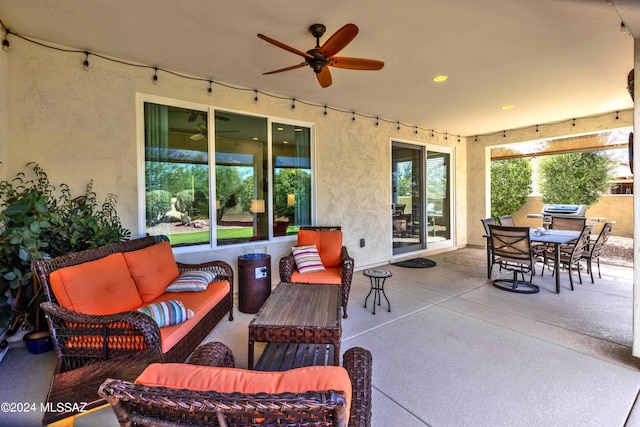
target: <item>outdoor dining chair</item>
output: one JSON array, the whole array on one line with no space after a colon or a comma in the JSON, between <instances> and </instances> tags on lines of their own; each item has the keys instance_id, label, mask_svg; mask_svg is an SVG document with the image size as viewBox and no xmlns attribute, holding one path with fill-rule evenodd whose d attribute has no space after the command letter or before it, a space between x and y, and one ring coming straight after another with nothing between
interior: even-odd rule
<instances>
[{"instance_id":1,"label":"outdoor dining chair","mask_svg":"<svg viewBox=\"0 0 640 427\"><path fill-rule=\"evenodd\" d=\"M580 262L583 258L583 254L589 253L590 238L593 227L593 225L585 225L578 239L573 243L565 245L561 245L559 251L559 261L561 266L567 269L569 275L571 290L574 290L572 271L576 270L578 274L579 282L582 285L582 280L580 270ZM554 250L550 247L547 251L546 263L547 262L554 259Z\"/></svg>"},{"instance_id":2,"label":"outdoor dining chair","mask_svg":"<svg viewBox=\"0 0 640 427\"><path fill-rule=\"evenodd\" d=\"M582 217L577 218L575 217L562 217L552 216L551 221L550 228L555 229L568 230L581 231L586 224L586 218Z\"/></svg>"},{"instance_id":3,"label":"outdoor dining chair","mask_svg":"<svg viewBox=\"0 0 640 427\"><path fill-rule=\"evenodd\" d=\"M509 215L505 215L507 216L500 216L498 217L499 223L502 226L509 226L514 227L516 226L514 221L513 216Z\"/></svg>"},{"instance_id":4,"label":"outdoor dining chair","mask_svg":"<svg viewBox=\"0 0 640 427\"><path fill-rule=\"evenodd\" d=\"M609 222L604 224L604 226L595 240L590 242L586 251L582 253L582 258L586 260L587 266L587 271L590 275L592 283L594 283L592 264L593 260L596 261L598 268L598 274L599 278L602 278L600 268L599 258L610 235L615 222Z\"/></svg>"},{"instance_id":5,"label":"outdoor dining chair","mask_svg":"<svg viewBox=\"0 0 640 427\"><path fill-rule=\"evenodd\" d=\"M534 272L535 261L531 246L529 231L529 227L509 227L494 225L489 225L490 232L490 236L492 243L492 262L491 266L498 264L501 269L510 271L514 274L511 279L505 278L494 279L493 284L500 289L511 292L520 293L538 293L540 288L532 283ZM530 274L529 281L525 281L524 274ZM518 280L518 274L522 275L522 280Z\"/></svg>"}]
</instances>

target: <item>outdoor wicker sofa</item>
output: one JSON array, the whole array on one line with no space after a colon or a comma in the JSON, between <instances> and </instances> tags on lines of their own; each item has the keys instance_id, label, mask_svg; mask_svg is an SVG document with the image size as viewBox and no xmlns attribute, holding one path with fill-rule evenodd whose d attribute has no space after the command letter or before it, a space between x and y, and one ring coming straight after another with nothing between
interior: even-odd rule
<instances>
[{"instance_id":1,"label":"outdoor wicker sofa","mask_svg":"<svg viewBox=\"0 0 640 427\"><path fill-rule=\"evenodd\" d=\"M308 391L304 379L297 385L298 391L273 393L267 392L248 393L236 392L219 392L200 385L207 382L218 386L218 382L206 377L209 372L211 376L232 374L243 378L250 377L245 383L250 384L257 376L278 379L296 370L278 373L216 368L211 367L233 368L235 364L231 350L223 343L215 342L199 346L189 360L189 364L207 366L203 369L173 364L151 365L134 383L117 379L107 379L99 389L99 394L109 402L116 415L121 426L152 426L175 427L186 425L211 426L314 426L367 427L371 425L371 379L372 359L370 351L357 347L347 350L343 357L343 368L332 366L316 366L311 369L329 372L345 369L348 376L346 383L351 385L350 393L343 390L314 390L311 384ZM201 374L186 378L178 373L183 370L197 371ZM345 404L348 393L351 400L350 407L346 408ZM331 381L334 375L323 375L325 381ZM184 384L200 384L190 388ZM308 378L303 371L302 378ZM156 372L148 375L148 371Z\"/></svg>"},{"instance_id":2,"label":"outdoor wicker sofa","mask_svg":"<svg viewBox=\"0 0 640 427\"><path fill-rule=\"evenodd\" d=\"M342 232L340 226L301 226L298 235L298 246L315 245L323 265L326 269L302 274L298 271L293 252L281 258L279 262L280 282L336 284L340 286L341 305L344 319L348 317L347 308L354 268L354 260L350 256L346 247L342 245Z\"/></svg>"},{"instance_id":3,"label":"outdoor wicker sofa","mask_svg":"<svg viewBox=\"0 0 640 427\"><path fill-rule=\"evenodd\" d=\"M112 254L143 250L159 243L154 237L143 237L49 259L36 260L31 264L37 287L43 288L47 301L42 303L57 354L56 374L120 356L155 347L162 348L162 357L165 362L183 362L222 318L228 313L229 319L233 321L233 294L229 288L233 286L233 271L230 265L222 261L213 261L200 264L176 263L179 271L194 270L205 270L217 273L214 285L222 288L222 282L227 288L220 293L226 293L215 306L209 309L204 316L199 312L197 323L189 319L191 329L168 349L163 347L160 328L153 319L143 313L133 310L104 315L86 314L65 308L61 305L52 289L50 277L53 272L65 268L100 260ZM180 299L180 293L175 293L172 298Z\"/></svg>"}]
</instances>

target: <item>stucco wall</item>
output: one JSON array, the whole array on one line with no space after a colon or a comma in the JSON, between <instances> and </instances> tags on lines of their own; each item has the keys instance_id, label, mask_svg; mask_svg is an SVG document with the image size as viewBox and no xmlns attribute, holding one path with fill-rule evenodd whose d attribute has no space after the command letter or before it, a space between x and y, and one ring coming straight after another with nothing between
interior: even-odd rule
<instances>
[{"instance_id":1,"label":"stucco wall","mask_svg":"<svg viewBox=\"0 0 640 427\"><path fill-rule=\"evenodd\" d=\"M160 72L158 85L152 84L153 70L122 65L92 56L88 72L82 68L84 54L69 54L45 48L16 38L9 53L0 52L0 68L5 60L9 74L1 72L0 85L5 79L7 90L0 93L0 125L3 119L1 106L4 102L11 113L6 132L7 152L0 152L6 165L6 176L13 177L28 162L36 161L45 170L53 184L67 183L75 194L80 193L91 178L100 201L110 192L118 196L118 211L125 226L132 231L134 237L139 235L137 174L139 169L136 108L136 94L147 94L211 105L222 108L316 123L316 143L317 223L322 224L340 224L344 231L344 240L355 260L356 268L385 263L391 259L390 150L392 138L421 143L454 147L455 172L457 178L455 222L459 228L457 245L466 245L467 199L465 185L467 181L465 140L445 139L440 135L415 134L413 129L403 127L398 131L395 124L359 117L353 122L351 114L331 111L325 116L323 109L296 103L295 111L291 109L291 101L260 95L256 103L254 90L242 91L215 85L210 96L207 83L185 79ZM240 246L221 249L216 252L177 253L180 260L224 259L237 266L237 258L248 248ZM296 240L270 244L275 281L277 261ZM366 238L366 246L360 249L358 241ZM389 102L402 102L401 97Z\"/></svg>"}]
</instances>

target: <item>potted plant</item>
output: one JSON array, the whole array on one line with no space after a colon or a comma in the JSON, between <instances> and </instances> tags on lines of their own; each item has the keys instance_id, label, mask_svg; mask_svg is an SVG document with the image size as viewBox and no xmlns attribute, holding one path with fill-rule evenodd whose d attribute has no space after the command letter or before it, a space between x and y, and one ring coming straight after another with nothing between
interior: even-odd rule
<instances>
[{"instance_id":1,"label":"potted plant","mask_svg":"<svg viewBox=\"0 0 640 427\"><path fill-rule=\"evenodd\" d=\"M53 257L128 239L131 231L123 228L115 209L117 197L110 193L99 206L96 195L92 190L92 180L87 185L83 194L73 198L67 184L62 184L57 188L51 184L46 173L37 163L27 163L33 173L32 178L21 172L10 181L0 181L0 330L5 329L16 329L18 321L34 320L33 314L39 302L38 295L34 295L31 261L48 256Z\"/></svg>"}]
</instances>

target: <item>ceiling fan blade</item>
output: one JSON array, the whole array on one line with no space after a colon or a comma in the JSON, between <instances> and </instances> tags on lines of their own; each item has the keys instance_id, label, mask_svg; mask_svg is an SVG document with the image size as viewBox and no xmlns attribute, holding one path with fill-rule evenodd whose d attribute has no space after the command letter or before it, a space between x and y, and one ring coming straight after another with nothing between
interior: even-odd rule
<instances>
[{"instance_id":1,"label":"ceiling fan blade","mask_svg":"<svg viewBox=\"0 0 640 427\"><path fill-rule=\"evenodd\" d=\"M261 34L256 35L261 39L290 52L304 57L306 58L313 59L313 56L305 52L299 50L269 37Z\"/></svg>"},{"instance_id":2,"label":"ceiling fan blade","mask_svg":"<svg viewBox=\"0 0 640 427\"><path fill-rule=\"evenodd\" d=\"M324 89L332 84L332 77L329 68L325 66L320 73L316 73L317 79L320 84Z\"/></svg>"},{"instance_id":3,"label":"ceiling fan blade","mask_svg":"<svg viewBox=\"0 0 640 427\"><path fill-rule=\"evenodd\" d=\"M359 58L341 57L332 57L327 65L339 68L362 70L380 70L384 65L383 61L368 59Z\"/></svg>"},{"instance_id":4,"label":"ceiling fan blade","mask_svg":"<svg viewBox=\"0 0 640 427\"><path fill-rule=\"evenodd\" d=\"M355 24L350 23L345 25L337 31L319 48L318 52L322 54L326 59L336 54L349 44L357 35L359 30Z\"/></svg>"},{"instance_id":5,"label":"ceiling fan blade","mask_svg":"<svg viewBox=\"0 0 640 427\"><path fill-rule=\"evenodd\" d=\"M263 73L263 75L265 75L283 72L295 69L301 68L308 65L307 64L306 62L305 62L300 63L300 64L288 67L285 68L272 71Z\"/></svg>"}]
</instances>

